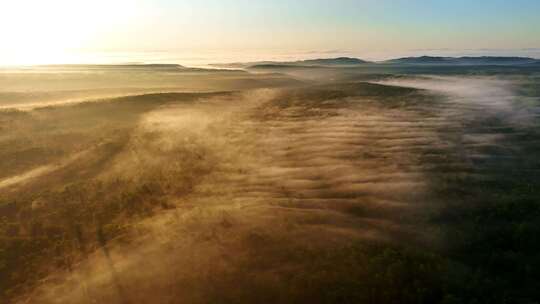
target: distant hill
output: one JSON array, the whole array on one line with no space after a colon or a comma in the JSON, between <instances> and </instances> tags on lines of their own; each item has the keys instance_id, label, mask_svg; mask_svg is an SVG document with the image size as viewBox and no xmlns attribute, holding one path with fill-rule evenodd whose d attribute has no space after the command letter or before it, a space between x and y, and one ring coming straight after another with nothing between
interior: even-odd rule
<instances>
[{"instance_id":1,"label":"distant hill","mask_svg":"<svg viewBox=\"0 0 540 304\"><path fill-rule=\"evenodd\" d=\"M298 68L307 69L312 68L355 67L381 65L388 65L392 64L397 65L458 65L467 66L482 65L505 66L522 65L527 66L531 65L535 66L540 65L540 60L532 58L524 57L483 56L477 57L468 56L462 57L423 56L422 56L418 57L407 57L378 62L371 62L356 58L347 57L329 58L314 59L284 62L278 61L239 62L234 63L214 64L210 65L218 68L239 69L287 69Z\"/></svg>"},{"instance_id":2,"label":"distant hill","mask_svg":"<svg viewBox=\"0 0 540 304\"><path fill-rule=\"evenodd\" d=\"M212 64L212 66L223 68L276 68L299 67L320 67L353 66L366 64L373 63L356 58L346 57L339 57L337 58L328 58L314 59L294 61L269 61L249 62L241 63L243 62L220 64Z\"/></svg>"},{"instance_id":3,"label":"distant hill","mask_svg":"<svg viewBox=\"0 0 540 304\"><path fill-rule=\"evenodd\" d=\"M166 72L199 73L205 73L209 72L214 73L220 72L227 73L246 73L246 71L235 69L198 68L187 67L177 64L146 64L130 63L128 64L70 64L44 65L34 66L33 69L60 70L76 70L74 71L83 70L114 71L145 71Z\"/></svg>"},{"instance_id":4,"label":"distant hill","mask_svg":"<svg viewBox=\"0 0 540 304\"><path fill-rule=\"evenodd\" d=\"M304 65L323 65L327 66L346 65L358 65L370 63L370 62L362 60L357 58L343 57L337 57L339 58L317 59L298 61L294 62L297 64Z\"/></svg>"},{"instance_id":5,"label":"distant hill","mask_svg":"<svg viewBox=\"0 0 540 304\"><path fill-rule=\"evenodd\" d=\"M419 57L407 57L385 61L381 63L392 64L435 65L518 65L533 64L539 61L532 58L524 57L498 57L492 56L470 57L444 57L424 56Z\"/></svg>"},{"instance_id":6,"label":"distant hill","mask_svg":"<svg viewBox=\"0 0 540 304\"><path fill-rule=\"evenodd\" d=\"M327 66L319 65L307 65L293 64L271 63L265 63L263 64L256 64L248 66L247 68L252 69L310 69L323 68Z\"/></svg>"}]
</instances>

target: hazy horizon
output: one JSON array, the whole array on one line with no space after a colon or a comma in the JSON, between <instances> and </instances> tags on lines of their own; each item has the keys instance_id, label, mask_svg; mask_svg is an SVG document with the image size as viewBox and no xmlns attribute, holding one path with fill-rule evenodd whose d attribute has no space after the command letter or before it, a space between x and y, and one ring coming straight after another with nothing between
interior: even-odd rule
<instances>
[{"instance_id":1,"label":"hazy horizon","mask_svg":"<svg viewBox=\"0 0 540 304\"><path fill-rule=\"evenodd\" d=\"M482 49L474 50L412 50L397 52L380 51L376 52L359 52L340 50L316 51L280 51L270 52L266 51L238 52L211 51L201 52L176 51L172 50L132 52L126 51L102 51L66 52L57 58L53 58L34 61L21 62L0 59L0 67L58 64L177 64L189 67L206 67L212 64L220 64L238 62L277 61L289 61L344 57L351 57L376 62L405 57L433 56L450 57L458 57L469 56L473 57L490 56L513 57L528 57L540 60L540 48L536 49L514 49L486 50Z\"/></svg>"},{"instance_id":2,"label":"hazy horizon","mask_svg":"<svg viewBox=\"0 0 540 304\"><path fill-rule=\"evenodd\" d=\"M76 1L58 0L48 1L23 0L19 1L3 1L0 5L0 33L2 40L0 51L0 65L17 65L77 63L161 62L198 65L216 62L220 63L240 60L305 59L320 57L352 56L370 60L381 60L404 56L431 55L477 55L528 56L540 58L540 22L537 13L540 9L540 3L532 0L520 0L510 3L498 0L488 3L471 3L463 0L449 1L363 1L341 0L330 3L322 0L292 3L283 0L273 1L259 0L255 1L235 0L227 3L215 0L193 1L148 0L90 1Z\"/></svg>"},{"instance_id":3,"label":"hazy horizon","mask_svg":"<svg viewBox=\"0 0 540 304\"><path fill-rule=\"evenodd\" d=\"M540 0L398 0L0 0L0 303L27 304L266 304L459 304L531 304L540 300L540 88Z\"/></svg>"}]
</instances>

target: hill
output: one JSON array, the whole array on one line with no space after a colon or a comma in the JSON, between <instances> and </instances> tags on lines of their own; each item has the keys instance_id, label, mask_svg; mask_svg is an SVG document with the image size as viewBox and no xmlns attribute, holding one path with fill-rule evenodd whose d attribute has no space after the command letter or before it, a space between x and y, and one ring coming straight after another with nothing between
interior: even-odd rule
<instances>
[{"instance_id":1,"label":"hill","mask_svg":"<svg viewBox=\"0 0 540 304\"><path fill-rule=\"evenodd\" d=\"M382 63L391 64L408 64L439 65L516 65L529 64L537 62L535 59L526 57L498 57L492 56L470 57L448 57L426 56L422 56L420 57L407 57L389 60Z\"/></svg>"},{"instance_id":2,"label":"hill","mask_svg":"<svg viewBox=\"0 0 540 304\"><path fill-rule=\"evenodd\" d=\"M354 65L365 64L370 63L370 62L356 58L344 57L340 57L336 58L319 59L307 60L294 62L301 65L321 65L325 66L329 65L333 66L340 65Z\"/></svg>"},{"instance_id":3,"label":"hill","mask_svg":"<svg viewBox=\"0 0 540 304\"><path fill-rule=\"evenodd\" d=\"M334 67L353 66L367 64L372 63L367 61L356 58L346 57L339 57L335 58L324 58L303 60L293 61L272 61L240 62L233 63L215 64L210 65L221 68L254 68L277 67L281 68L288 67Z\"/></svg>"}]
</instances>

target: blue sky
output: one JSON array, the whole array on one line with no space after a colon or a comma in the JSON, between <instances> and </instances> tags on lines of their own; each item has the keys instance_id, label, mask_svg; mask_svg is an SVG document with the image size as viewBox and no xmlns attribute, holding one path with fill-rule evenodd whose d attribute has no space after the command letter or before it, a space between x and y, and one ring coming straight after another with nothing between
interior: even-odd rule
<instances>
[{"instance_id":1,"label":"blue sky","mask_svg":"<svg viewBox=\"0 0 540 304\"><path fill-rule=\"evenodd\" d=\"M171 52L183 52L193 54L215 53L256 54L268 56L274 54L314 54L356 55L372 59L409 54L449 53L500 54L540 54L540 0L487 1L443 0L230 0L48 0L1 0L0 5L0 33L2 40L0 54L4 61L33 62L61 61L72 51ZM41 49L38 55L32 50Z\"/></svg>"},{"instance_id":2,"label":"blue sky","mask_svg":"<svg viewBox=\"0 0 540 304\"><path fill-rule=\"evenodd\" d=\"M308 48L366 48L375 49L398 48L408 49L445 48L529 48L540 47L540 0L524 0L504 1L500 0L476 1L454 0L450 1L434 0L377 0L326 0L293 1L277 0L214 0L180 1L162 0L163 20L170 20L172 31L190 37L194 31L213 37L217 32L221 38L231 38L231 46L245 47ZM212 42L199 37L198 41L203 45L214 46ZM193 24L199 28L181 29ZM219 44L230 45L220 38ZM184 22L177 19L182 18Z\"/></svg>"}]
</instances>

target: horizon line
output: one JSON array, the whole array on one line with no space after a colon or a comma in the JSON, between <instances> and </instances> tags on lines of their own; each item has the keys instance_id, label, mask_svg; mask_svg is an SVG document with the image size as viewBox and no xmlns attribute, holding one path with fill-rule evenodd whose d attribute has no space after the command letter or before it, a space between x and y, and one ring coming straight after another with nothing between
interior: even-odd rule
<instances>
[{"instance_id":1,"label":"horizon line","mask_svg":"<svg viewBox=\"0 0 540 304\"><path fill-rule=\"evenodd\" d=\"M223 62L208 62L204 64L192 66L180 63L173 60L169 62L156 60L157 61L151 61L101 62L84 62L48 63L26 64L0 64L1 69L5 68L44 67L75 66L148 66L152 65L161 66L176 66L186 68L193 68L208 67L220 65L235 64L264 63L262 62L281 63L296 63L306 61L345 59L352 59L365 61L365 64L379 64L395 60L421 58L446 58L451 59L474 58L511 58L528 59L540 61L540 57L511 55L506 56L496 55L464 55L454 56L430 55L422 54L424 55L390 57L389 59L379 60L368 60L355 56L348 56L308 57L286 60L280 60L264 59L240 61L235 60Z\"/></svg>"}]
</instances>

